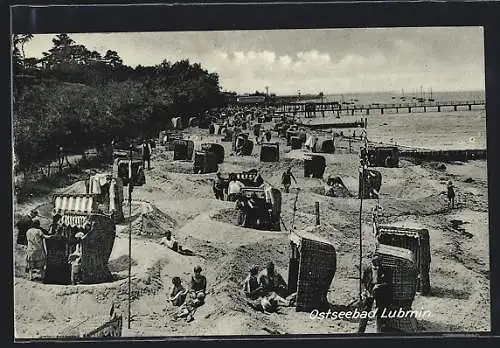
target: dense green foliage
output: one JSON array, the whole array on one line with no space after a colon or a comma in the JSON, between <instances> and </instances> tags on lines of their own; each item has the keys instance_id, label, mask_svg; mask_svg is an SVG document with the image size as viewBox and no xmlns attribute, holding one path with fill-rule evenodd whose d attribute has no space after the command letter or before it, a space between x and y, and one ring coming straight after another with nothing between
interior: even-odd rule
<instances>
[{"instance_id":1,"label":"dense green foliage","mask_svg":"<svg viewBox=\"0 0 500 348\"><path fill-rule=\"evenodd\" d=\"M159 130L164 129L172 117L190 117L203 115L206 110L223 105L224 98L220 88L217 74L206 71L198 64L191 64L187 59L172 64L166 60L156 66L138 66L134 68L124 65L117 52L108 50L103 57L99 52L88 50L85 46L76 44L67 34L60 34L53 38L53 47L40 59L25 57L23 47L31 39L32 35L13 35L14 103L14 147L18 169L23 170L36 163L55 158L58 146L62 146L73 151L81 151L96 144L110 143L113 138L124 140L146 136L150 137L157 136Z\"/></svg>"}]
</instances>

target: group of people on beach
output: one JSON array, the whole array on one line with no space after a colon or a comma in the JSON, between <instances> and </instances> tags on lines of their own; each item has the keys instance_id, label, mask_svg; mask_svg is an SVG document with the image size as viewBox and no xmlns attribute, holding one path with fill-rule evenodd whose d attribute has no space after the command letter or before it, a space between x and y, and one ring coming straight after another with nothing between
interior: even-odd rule
<instances>
[{"instance_id":1,"label":"group of people on beach","mask_svg":"<svg viewBox=\"0 0 500 348\"><path fill-rule=\"evenodd\" d=\"M51 239L57 237L56 232L57 224L61 218L61 214L55 214L51 225L47 231L41 224L38 211L32 210L28 215L22 216L16 224L18 231L17 244L24 247L26 255L26 263L25 272L29 274L30 281L37 280L44 281L46 277L47 265L47 246L46 241ZM88 221L84 226L82 231L78 232L73 236L72 251L69 255L67 261L71 268L71 284L75 285L81 283L81 267L82 249L81 244L93 227Z\"/></svg>"},{"instance_id":2,"label":"group of people on beach","mask_svg":"<svg viewBox=\"0 0 500 348\"><path fill-rule=\"evenodd\" d=\"M201 266L196 266L190 279L188 288L185 288L180 277L176 276L172 278L172 285L169 291L169 298L166 300L172 304L172 306L179 307L179 309L175 314L173 319L176 320L183 317L188 322L194 321L194 315L198 308L205 303L207 285L207 281L205 276L201 274L202 270Z\"/></svg>"},{"instance_id":3,"label":"group of people on beach","mask_svg":"<svg viewBox=\"0 0 500 348\"><path fill-rule=\"evenodd\" d=\"M259 271L258 266L254 265L250 268L249 273L244 281L242 290L245 295L248 304L253 308L266 314L269 314L276 311L279 306L283 306L287 307L293 305L295 297L294 294L287 297L288 293L287 285L283 278L275 269L274 263L272 261L267 264L265 268Z\"/></svg>"},{"instance_id":4,"label":"group of people on beach","mask_svg":"<svg viewBox=\"0 0 500 348\"><path fill-rule=\"evenodd\" d=\"M215 178L212 183L213 191L216 199L221 200L225 200L235 202L237 201L240 195L241 191L245 186L238 178L236 174L231 173L227 179L222 176L221 172L217 172ZM252 181L252 187L260 187L264 184L264 180L261 175L259 171L257 171Z\"/></svg>"}]
</instances>

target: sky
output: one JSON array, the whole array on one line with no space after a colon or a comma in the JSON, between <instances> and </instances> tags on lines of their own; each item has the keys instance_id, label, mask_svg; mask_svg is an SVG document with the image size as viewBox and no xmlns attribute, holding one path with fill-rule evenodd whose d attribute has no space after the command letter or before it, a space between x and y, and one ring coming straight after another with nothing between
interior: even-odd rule
<instances>
[{"instance_id":1,"label":"sky","mask_svg":"<svg viewBox=\"0 0 500 348\"><path fill-rule=\"evenodd\" d=\"M111 33L95 33L69 34L73 40L103 54L109 49L116 51L127 65L134 67L138 65L146 66L159 64L165 59L174 62L183 58L199 63L208 71L218 73L223 90L245 93L264 90L267 85L270 93L283 94L315 94L322 92L326 94L395 91L420 89L438 91L468 91L485 89L483 27L421 27L417 28L378 28L230 31ZM26 57L42 57L42 52L47 51L52 47L52 38L57 34L36 34L31 42L25 46Z\"/></svg>"}]
</instances>

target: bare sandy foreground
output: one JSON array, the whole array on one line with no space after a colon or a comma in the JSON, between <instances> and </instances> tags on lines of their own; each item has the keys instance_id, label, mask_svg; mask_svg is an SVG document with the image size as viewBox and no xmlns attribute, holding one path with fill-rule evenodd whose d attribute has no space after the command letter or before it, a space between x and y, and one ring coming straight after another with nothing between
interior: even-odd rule
<instances>
[{"instance_id":1,"label":"bare sandy foreground","mask_svg":"<svg viewBox=\"0 0 500 348\"><path fill-rule=\"evenodd\" d=\"M134 190L133 217L134 232L132 249L133 295L132 309L133 319L131 330L127 330L124 322L124 336L247 335L266 335L270 330L288 334L355 333L358 325L356 320L312 320L309 313L295 312L294 308L285 308L268 316L254 311L245 304L240 293L241 283L252 263L263 267L271 259L286 280L289 251L288 232L267 232L236 227L231 221L234 208L233 203L214 200L210 180L214 175L189 174L193 163L172 162L172 153L157 147L152 164L152 170L146 172L147 184ZM430 275L432 292L429 296L417 295L412 308L431 311L431 317L418 322L421 332L465 332L490 330L489 247L487 170L486 161L446 164L446 170L439 170L429 164L416 165L402 160L399 168L377 168L383 175L380 202L384 209L384 223L427 228L430 233L432 259ZM15 245L15 330L17 338L53 337L68 326L88 317L107 314L112 301L126 317L127 305L128 224L117 225L118 233L109 265L117 280L108 284L68 286L39 284L25 279L23 251ZM230 143L225 143L226 157L220 168L222 173L260 168L265 180L279 186L281 172L291 164L301 189L297 204L296 227L300 228L315 224L314 205L317 200L320 204L321 226L317 233L334 241L337 251L338 267L329 292L329 301L340 309L358 297L359 219L359 200L355 198L334 198L321 195L322 184L316 179L303 178L302 150L289 151L281 139L281 159L279 163L259 163L260 146L255 146L253 156L241 157L231 155ZM192 323L171 320L174 310L166 301L168 289L174 276L180 276L186 283L194 266L200 264L208 280L208 294L205 305L199 309ZM359 154L347 152L347 142L337 140L337 154L325 155L327 163L326 175L333 174L341 176L351 193L357 194ZM196 252L198 256L182 256L158 244L161 229L172 228L174 235L182 244ZM374 250L370 220L375 201L367 200L363 207L363 256ZM287 227L291 225L295 193L283 193L283 219ZM447 180L453 180L457 191L458 209L449 210L445 193ZM208 136L206 130L191 129L191 137L197 142L220 142L220 136ZM448 229L449 220L462 219L465 234ZM153 235L138 235L141 214L145 208L151 210L146 215L145 231ZM47 199L16 206L17 213L51 200ZM81 181L64 190L68 192L85 192ZM128 216L128 205L123 208ZM152 204L140 203L141 199Z\"/></svg>"}]
</instances>

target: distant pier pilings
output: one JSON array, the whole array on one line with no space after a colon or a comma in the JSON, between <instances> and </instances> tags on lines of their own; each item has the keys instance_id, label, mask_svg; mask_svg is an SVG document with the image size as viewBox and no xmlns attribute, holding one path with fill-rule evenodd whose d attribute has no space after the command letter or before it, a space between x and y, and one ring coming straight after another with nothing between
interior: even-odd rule
<instances>
[{"instance_id":1,"label":"distant pier pilings","mask_svg":"<svg viewBox=\"0 0 500 348\"><path fill-rule=\"evenodd\" d=\"M286 102L273 104L276 108L275 112L275 116L280 116L284 114L292 114L296 116L302 116L306 118L323 117L329 113L339 116L342 115L349 115L362 114L369 115L371 110L377 111L383 115L387 110L391 110L396 113L429 112L441 112L446 110L451 111L467 110L470 111L475 107L480 106L485 107L485 99L480 100L448 101L431 101L419 102L397 103L387 103L381 104L377 103L367 104L343 104L336 102Z\"/></svg>"}]
</instances>

